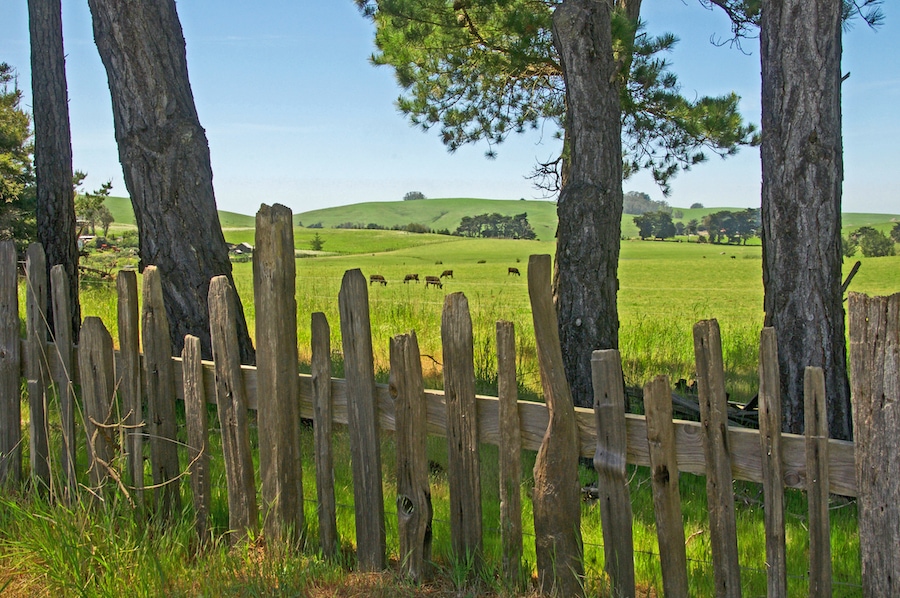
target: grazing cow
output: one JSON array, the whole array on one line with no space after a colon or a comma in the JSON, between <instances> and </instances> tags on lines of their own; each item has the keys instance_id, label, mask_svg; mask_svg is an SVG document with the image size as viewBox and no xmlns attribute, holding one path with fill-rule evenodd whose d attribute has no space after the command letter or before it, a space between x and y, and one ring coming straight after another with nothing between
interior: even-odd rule
<instances>
[{"instance_id":1,"label":"grazing cow","mask_svg":"<svg viewBox=\"0 0 900 598\"><path fill-rule=\"evenodd\" d=\"M477 264L482 264L486 263L486 260L478 260Z\"/></svg>"},{"instance_id":2,"label":"grazing cow","mask_svg":"<svg viewBox=\"0 0 900 598\"><path fill-rule=\"evenodd\" d=\"M369 276L370 283L370 287L374 283L379 283L386 287L387 283L383 275L374 274Z\"/></svg>"},{"instance_id":3,"label":"grazing cow","mask_svg":"<svg viewBox=\"0 0 900 598\"><path fill-rule=\"evenodd\" d=\"M449 278L453 278L453 270L444 270L440 276L440 278L449 277Z\"/></svg>"},{"instance_id":4,"label":"grazing cow","mask_svg":"<svg viewBox=\"0 0 900 598\"><path fill-rule=\"evenodd\" d=\"M431 285L433 285L439 288L442 288L442 283L439 277L433 276L426 276L426 288Z\"/></svg>"},{"instance_id":5,"label":"grazing cow","mask_svg":"<svg viewBox=\"0 0 900 598\"><path fill-rule=\"evenodd\" d=\"M736 259L736 256L734 255L729 256L732 258L730 259Z\"/></svg>"},{"instance_id":6,"label":"grazing cow","mask_svg":"<svg viewBox=\"0 0 900 598\"><path fill-rule=\"evenodd\" d=\"M408 283L409 281L413 280L418 283L419 281L419 275L416 273L412 274L407 274L404 279L404 283Z\"/></svg>"},{"instance_id":7,"label":"grazing cow","mask_svg":"<svg viewBox=\"0 0 900 598\"><path fill-rule=\"evenodd\" d=\"M520 271L515 267L509 267L508 270L508 275L511 275L516 274L514 275L520 276Z\"/></svg>"}]
</instances>

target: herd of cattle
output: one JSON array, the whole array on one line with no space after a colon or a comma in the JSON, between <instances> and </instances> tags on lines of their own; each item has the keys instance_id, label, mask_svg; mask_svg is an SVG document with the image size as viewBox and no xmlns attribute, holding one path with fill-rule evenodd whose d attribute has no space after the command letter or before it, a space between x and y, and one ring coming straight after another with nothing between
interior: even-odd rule
<instances>
[{"instance_id":1,"label":"herd of cattle","mask_svg":"<svg viewBox=\"0 0 900 598\"><path fill-rule=\"evenodd\" d=\"M425 287L434 286L442 290L443 285L442 278L453 278L453 270L444 270L440 276L425 276ZM377 283L386 286L388 282L383 275L377 274L373 274L369 276L370 285ZM408 283L411 281L420 282L419 273L411 273L404 276L403 282ZM513 275L520 276L520 271L515 267L508 267L508 275Z\"/></svg>"}]
</instances>

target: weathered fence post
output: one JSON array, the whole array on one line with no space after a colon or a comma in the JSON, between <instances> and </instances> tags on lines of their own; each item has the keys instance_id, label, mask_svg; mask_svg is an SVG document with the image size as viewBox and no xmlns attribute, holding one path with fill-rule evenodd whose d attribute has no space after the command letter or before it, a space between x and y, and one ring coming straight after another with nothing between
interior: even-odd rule
<instances>
[{"instance_id":1,"label":"weathered fence post","mask_svg":"<svg viewBox=\"0 0 900 598\"><path fill-rule=\"evenodd\" d=\"M541 591L555 593L561 596L583 596L583 568L580 517L581 499L577 468L579 451L578 432L570 390L565 377L559 336L557 315L552 300L550 283L551 277L551 259L549 255L532 255L529 260L528 273L528 286L532 309L538 359L544 397L549 413L549 423L538 453L534 468L534 494L533 503L537 567Z\"/></svg>"},{"instance_id":2,"label":"weathered fence post","mask_svg":"<svg viewBox=\"0 0 900 598\"><path fill-rule=\"evenodd\" d=\"M632 531L632 511L627 481L625 400L624 381L620 356L616 349L594 351L591 359L595 418L597 433L597 446L593 461L594 467L598 474L598 489L600 497L601 522L604 540L605 568L610 577L614 596L623 598L635 596L634 562L634 549Z\"/></svg>"},{"instance_id":3,"label":"weathered fence post","mask_svg":"<svg viewBox=\"0 0 900 598\"><path fill-rule=\"evenodd\" d=\"M203 379L203 370L200 339L192 335L186 335L182 355L182 368L183 388L187 434L187 445L190 477L195 515L195 527L199 540L203 545L209 538L209 519L211 507L211 484L207 405Z\"/></svg>"},{"instance_id":4,"label":"weathered fence post","mask_svg":"<svg viewBox=\"0 0 900 598\"><path fill-rule=\"evenodd\" d=\"M781 422L780 369L778 363L776 330L772 327L766 327L761 331L759 365L759 423L764 495L764 508L766 543L767 593L770 598L782 598L787 596L787 570L784 510L784 468L781 445Z\"/></svg>"},{"instance_id":5,"label":"weathered fence post","mask_svg":"<svg viewBox=\"0 0 900 598\"><path fill-rule=\"evenodd\" d=\"M262 204L256 216L256 243L253 259L253 275L256 316L257 360L257 384L259 436L259 460L265 531L270 538L294 541L301 537L305 523L303 505L302 464L300 451L297 328L296 277L292 215L290 208L277 204L271 207Z\"/></svg>"},{"instance_id":6,"label":"weathered fence post","mask_svg":"<svg viewBox=\"0 0 900 598\"><path fill-rule=\"evenodd\" d=\"M724 370L719 326L716 320L705 320L694 325L693 332L701 418L703 428L702 443L707 466L707 493L711 543L716 597L739 597L741 593L732 474L728 440L727 399L724 382Z\"/></svg>"},{"instance_id":7,"label":"weathered fence post","mask_svg":"<svg viewBox=\"0 0 900 598\"><path fill-rule=\"evenodd\" d=\"M806 367L804 378L804 418L806 446L806 466L807 476L806 485L808 500L810 543L809 541L809 595L814 597L819 596L832 596L832 573L830 539L830 519L828 507L829 491L828 462L828 428L826 406L825 379L823 369L816 367Z\"/></svg>"},{"instance_id":8,"label":"weathered fence post","mask_svg":"<svg viewBox=\"0 0 900 598\"><path fill-rule=\"evenodd\" d=\"M0 242L0 411L3 415L0 419L0 485L11 488L17 486L21 479L22 470L21 433L21 350L17 270L17 254L14 242L10 240Z\"/></svg>"},{"instance_id":9,"label":"weathered fence post","mask_svg":"<svg viewBox=\"0 0 900 598\"><path fill-rule=\"evenodd\" d=\"M361 571L379 571L385 568L386 537L378 422L375 391L374 368L367 285L365 278L359 268L345 272L339 294L339 303L348 403L348 417L355 501L358 564Z\"/></svg>"},{"instance_id":10,"label":"weathered fence post","mask_svg":"<svg viewBox=\"0 0 900 598\"><path fill-rule=\"evenodd\" d=\"M64 266L58 263L51 268L51 285L55 343L58 365L53 372L60 408L61 444L61 469L63 473L65 493L71 497L76 487L75 456L76 452L75 431L75 400L73 382L74 375L73 362L73 342L71 308L70 303L69 282Z\"/></svg>"},{"instance_id":11,"label":"weathered fence post","mask_svg":"<svg viewBox=\"0 0 900 598\"><path fill-rule=\"evenodd\" d=\"M240 361L240 352L237 334L236 295L226 276L216 276L211 280L208 297L211 341L216 373L216 393L228 489L229 525L233 542L243 540L249 531L257 529L258 519L255 482L249 435L247 396Z\"/></svg>"},{"instance_id":12,"label":"weathered fence post","mask_svg":"<svg viewBox=\"0 0 900 598\"><path fill-rule=\"evenodd\" d=\"M863 593L868 598L885 598L900 595L900 453L897 449L897 440L900 436L900 420L897 410L900 405L900 294L884 297L868 297L861 294L849 293L851 375L858 501L858 523L859 527Z\"/></svg>"},{"instance_id":13,"label":"weathered fence post","mask_svg":"<svg viewBox=\"0 0 900 598\"><path fill-rule=\"evenodd\" d=\"M674 424L672 418L672 398L670 382L667 376L658 376L644 386L643 392L646 415L647 434L655 517L656 522L664 593L667 598L685 598L689 597L683 517L679 489L679 469L676 456Z\"/></svg>"},{"instance_id":14,"label":"weathered fence post","mask_svg":"<svg viewBox=\"0 0 900 598\"><path fill-rule=\"evenodd\" d=\"M168 319L165 312L160 276L155 266L146 266L143 275L143 297L142 334L146 390L148 401L148 423L146 431L150 439L153 481L157 488L154 493L156 508L163 518L167 518L181 512L181 500L179 476L180 472L177 449L175 409L176 393Z\"/></svg>"},{"instance_id":15,"label":"weathered fence post","mask_svg":"<svg viewBox=\"0 0 900 598\"><path fill-rule=\"evenodd\" d=\"M502 571L507 584L513 587L519 587L523 580L522 560L523 548L521 486L522 481L521 440L516 373L516 352L514 323L506 321L498 321L496 325L498 372L499 447L500 509L502 556Z\"/></svg>"},{"instance_id":16,"label":"weathered fence post","mask_svg":"<svg viewBox=\"0 0 900 598\"><path fill-rule=\"evenodd\" d=\"M143 448L146 425L143 419L140 351L139 314L137 276L134 270L122 270L117 273L116 280L118 301L117 306L117 313L119 348L119 360L117 366L118 389L121 397L126 433L126 447L129 476L133 489L135 501L139 508L143 506L144 470Z\"/></svg>"},{"instance_id":17,"label":"weathered fence post","mask_svg":"<svg viewBox=\"0 0 900 598\"><path fill-rule=\"evenodd\" d=\"M336 503L334 485L332 438L333 422L333 409L331 393L331 354L330 327L324 312L314 312L311 317L311 379L313 391L314 431L317 501L320 546L324 555L330 557L336 556L339 542L336 520Z\"/></svg>"},{"instance_id":18,"label":"weathered fence post","mask_svg":"<svg viewBox=\"0 0 900 598\"><path fill-rule=\"evenodd\" d=\"M27 289L26 296L26 328L28 352L27 368L30 420L30 454L31 476L40 491L49 491L50 483L49 440L47 425L47 398L48 362L46 353L47 325L47 279L46 258L42 245L33 242L27 249L26 260Z\"/></svg>"},{"instance_id":19,"label":"weathered fence post","mask_svg":"<svg viewBox=\"0 0 900 598\"><path fill-rule=\"evenodd\" d=\"M443 373L445 398L447 409L448 479L450 494L450 509L451 541L454 557L472 566L470 574L477 574L482 565L482 518L480 472L475 391L474 352L472 325L467 299L463 293L453 293L446 296L443 307L441 325L442 346L444 361Z\"/></svg>"},{"instance_id":20,"label":"weathered fence post","mask_svg":"<svg viewBox=\"0 0 900 598\"><path fill-rule=\"evenodd\" d=\"M390 369L389 392L394 402L396 422L397 496L398 529L401 566L414 581L421 582L426 576L426 568L431 558L432 526L433 514L428 476L426 406L419 349L415 332L393 337L390 342Z\"/></svg>"},{"instance_id":21,"label":"weathered fence post","mask_svg":"<svg viewBox=\"0 0 900 598\"><path fill-rule=\"evenodd\" d=\"M95 492L100 495L109 476L117 438L113 424L112 410L115 395L114 356L112 338L99 317L86 317L80 330L79 356L80 379L84 406L85 429L87 441L90 480ZM69 325L67 320L63 325Z\"/></svg>"}]
</instances>

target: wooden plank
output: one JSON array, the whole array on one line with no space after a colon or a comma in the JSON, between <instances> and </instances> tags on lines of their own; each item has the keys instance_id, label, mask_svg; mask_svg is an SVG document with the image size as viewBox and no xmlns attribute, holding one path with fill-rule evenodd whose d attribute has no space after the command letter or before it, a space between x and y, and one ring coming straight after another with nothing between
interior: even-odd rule
<instances>
[{"instance_id":1,"label":"wooden plank","mask_svg":"<svg viewBox=\"0 0 900 598\"><path fill-rule=\"evenodd\" d=\"M235 293L226 276L216 276L211 280L208 297L211 341L215 366L215 383L228 491L229 523L233 543L246 539L247 535L258 528L258 518L254 472L250 445L247 401L240 360L240 352L237 334L237 310Z\"/></svg>"},{"instance_id":2,"label":"wooden plank","mask_svg":"<svg viewBox=\"0 0 900 598\"><path fill-rule=\"evenodd\" d=\"M724 373L720 332L717 320L706 320L695 324L693 330L697 376L703 430L702 441L706 462L706 478L711 548L714 571L715 595L719 597L739 597L741 591L732 475L727 422L727 400L724 382Z\"/></svg>"},{"instance_id":3,"label":"wooden plank","mask_svg":"<svg viewBox=\"0 0 900 598\"><path fill-rule=\"evenodd\" d=\"M767 595L773 598L787 597L787 575L786 542L784 511L784 470L782 451L780 373L778 361L776 331L772 326L761 330L759 366L759 411L761 463L763 480L766 545Z\"/></svg>"},{"instance_id":4,"label":"wooden plank","mask_svg":"<svg viewBox=\"0 0 900 598\"><path fill-rule=\"evenodd\" d=\"M320 546L324 555L331 558L338 554L339 540L336 521L336 502L335 497L332 436L333 424L333 412L331 394L332 385L330 327L324 313L316 312L311 315L311 372L314 431L317 501Z\"/></svg>"},{"instance_id":5,"label":"wooden plank","mask_svg":"<svg viewBox=\"0 0 900 598\"><path fill-rule=\"evenodd\" d=\"M390 342L390 371L389 392L394 400L397 429L395 437L397 468L397 509L401 567L408 577L418 583L426 578L431 555L433 513L428 475L426 419L424 387L419 349L415 332L393 337Z\"/></svg>"},{"instance_id":6,"label":"wooden plank","mask_svg":"<svg viewBox=\"0 0 900 598\"><path fill-rule=\"evenodd\" d=\"M658 376L644 386L644 404L646 412L647 437L652 475L651 479L664 593L668 598L685 598L689 597L683 517L678 483L679 473L675 447L675 428L672 418L672 401L671 386L667 376Z\"/></svg>"},{"instance_id":7,"label":"wooden plank","mask_svg":"<svg viewBox=\"0 0 900 598\"><path fill-rule=\"evenodd\" d=\"M128 478L132 486L136 504L143 506L144 470L143 446L146 431L142 403L142 393L137 274L132 270L120 270L116 276L117 296L117 316L119 349L116 369L119 393L122 401L125 429L125 450L127 454Z\"/></svg>"},{"instance_id":8,"label":"wooden plank","mask_svg":"<svg viewBox=\"0 0 900 598\"><path fill-rule=\"evenodd\" d=\"M0 241L0 415L0 485L9 488L17 487L22 477L21 380L22 358L18 299L17 254L13 240Z\"/></svg>"},{"instance_id":9,"label":"wooden plank","mask_svg":"<svg viewBox=\"0 0 900 598\"><path fill-rule=\"evenodd\" d=\"M728 435L731 451L731 467L734 479L763 483L759 432L753 429L728 427ZM851 497L857 496L853 442L829 439L829 477L831 493ZM675 444L680 471L701 475L707 470L701 439L703 426L700 422L675 420ZM529 401L519 401L522 449L535 451L539 449L549 421L547 404ZM804 436L782 433L782 440L785 487L804 490L806 475ZM499 445L500 432L498 398L476 395L478 419L477 426L479 443ZM626 413L628 464L650 466L645 417ZM592 458L596 448L595 416L592 409L575 407L580 457ZM447 417L443 392L427 389L426 394L428 405L428 433L446 437ZM331 386L334 423L347 425L347 382L343 379L332 379ZM393 408L386 384L377 384L375 390L379 426L386 430L394 430ZM303 418L313 418L312 383L310 375L299 374L300 413ZM256 410L256 372L252 366L241 366L249 407ZM213 362L203 361L208 403L215 403ZM180 376L180 358L173 357L177 364L176 375Z\"/></svg>"},{"instance_id":10,"label":"wooden plank","mask_svg":"<svg viewBox=\"0 0 900 598\"><path fill-rule=\"evenodd\" d=\"M87 439L89 479L95 494L102 495L110 475L113 471L111 465L115 452L117 430L114 426L112 410L115 396L114 357L112 338L99 317L86 317L80 332L80 349L79 354L82 396L84 407L85 430Z\"/></svg>"},{"instance_id":11,"label":"wooden plank","mask_svg":"<svg viewBox=\"0 0 900 598\"><path fill-rule=\"evenodd\" d=\"M47 424L48 353L46 353L47 321L47 290L48 286L46 260L43 248L39 243L33 243L27 248L26 259L26 333L28 344L29 358L27 362L27 372L30 420L29 425L29 439L31 474L32 480L42 493L50 490L49 434Z\"/></svg>"},{"instance_id":12,"label":"wooden plank","mask_svg":"<svg viewBox=\"0 0 900 598\"><path fill-rule=\"evenodd\" d=\"M482 565L482 522L480 468L477 429L472 322L466 297L461 293L453 293L446 296L443 307L441 325L442 348L444 359L443 378L447 412L448 480L450 492L450 520L452 549L454 557L464 563L472 563L472 574L479 572Z\"/></svg>"},{"instance_id":13,"label":"wooden plank","mask_svg":"<svg viewBox=\"0 0 900 598\"><path fill-rule=\"evenodd\" d=\"M827 450L828 429L826 405L825 379L823 369L816 367L806 367L804 374L804 419L807 454L807 488L810 538L809 549L810 566L809 571L809 595L814 597L819 596L830 596L832 592L832 574L830 540L830 527L828 483Z\"/></svg>"},{"instance_id":14,"label":"wooden plank","mask_svg":"<svg viewBox=\"0 0 900 598\"><path fill-rule=\"evenodd\" d=\"M52 375L57 391L60 413L61 449L61 458L60 465L63 475L65 491L69 497L73 496L77 484L75 467L76 461L75 413L76 405L74 390L73 346L72 321L68 278L64 265L58 264L51 267L51 292L54 327L55 354L57 358L57 367L53 369Z\"/></svg>"},{"instance_id":15,"label":"wooden plank","mask_svg":"<svg viewBox=\"0 0 900 598\"><path fill-rule=\"evenodd\" d=\"M900 452L896 448L900 432L900 419L897 415L897 407L900 403L900 294L884 297L868 297L861 294L849 293L851 379L853 402L854 435L856 439L856 474L858 493L858 520L862 569L863 595L869 597L900 596ZM829 459L834 459L834 444L829 444Z\"/></svg>"},{"instance_id":16,"label":"wooden plank","mask_svg":"<svg viewBox=\"0 0 900 598\"><path fill-rule=\"evenodd\" d=\"M339 307L348 401L347 408L350 439L355 502L358 564L361 571L380 571L386 567L386 538L378 419L375 392L374 365L369 314L368 291L365 279L359 268L345 272L339 294Z\"/></svg>"},{"instance_id":17,"label":"wooden plank","mask_svg":"<svg viewBox=\"0 0 900 598\"><path fill-rule=\"evenodd\" d=\"M144 377L148 402L148 423L146 431L150 438L152 475L155 487L154 498L156 510L164 518L175 516L181 512L180 467L178 459L176 434L177 428L175 405L176 387L168 320L164 306L160 276L156 266L147 266L143 273L143 308L142 317Z\"/></svg>"},{"instance_id":18,"label":"wooden plank","mask_svg":"<svg viewBox=\"0 0 900 598\"><path fill-rule=\"evenodd\" d=\"M211 480L207 405L204 388L200 338L186 334L182 355L182 372L187 434L187 447L195 520L195 527L199 541L204 544L211 540L209 521L211 509Z\"/></svg>"},{"instance_id":19,"label":"wooden plank","mask_svg":"<svg viewBox=\"0 0 900 598\"><path fill-rule=\"evenodd\" d=\"M296 280L292 215L290 208L277 204L270 207L263 203L256 216L256 231L253 261L253 275L256 316L256 339L263 339L256 347L258 394L262 402L258 405L259 445L259 460L264 527L268 539L295 542L300 539L305 525L303 504L302 463L300 451L300 420L297 402L297 374L298 368Z\"/></svg>"},{"instance_id":20,"label":"wooden plank","mask_svg":"<svg viewBox=\"0 0 900 598\"><path fill-rule=\"evenodd\" d=\"M627 479L625 421L625 400L624 379L618 351L610 349L593 352L591 361L594 404L598 442L593 461L594 467L598 474L598 486L605 559L605 568L609 576L614 596L623 598L635 596L634 559L634 549L632 533L632 511Z\"/></svg>"},{"instance_id":21,"label":"wooden plank","mask_svg":"<svg viewBox=\"0 0 900 598\"><path fill-rule=\"evenodd\" d=\"M579 450L578 443L578 431L571 394L565 376L556 313L551 294L551 260L549 255L532 255L529 260L528 273L528 287L531 304L542 387L549 420L539 448L534 468L534 495L533 502L536 556L540 590L546 592L554 591L562 596L581 596L583 592L583 572L581 528L580 522L581 496L577 468Z\"/></svg>"},{"instance_id":22,"label":"wooden plank","mask_svg":"<svg viewBox=\"0 0 900 598\"><path fill-rule=\"evenodd\" d=\"M515 330L512 322L498 321L496 325L498 372L499 465L499 484L502 561L502 572L507 584L514 588L523 586L524 576L522 565L523 543L521 490L522 478L520 422L517 396Z\"/></svg>"}]
</instances>

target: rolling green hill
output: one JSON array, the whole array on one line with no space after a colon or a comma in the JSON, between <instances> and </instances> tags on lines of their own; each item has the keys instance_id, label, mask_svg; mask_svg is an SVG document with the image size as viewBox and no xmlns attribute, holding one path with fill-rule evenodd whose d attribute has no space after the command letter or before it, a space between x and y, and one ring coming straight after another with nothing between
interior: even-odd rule
<instances>
[{"instance_id":1,"label":"rolling green hill","mask_svg":"<svg viewBox=\"0 0 900 598\"><path fill-rule=\"evenodd\" d=\"M463 217L495 212L505 216L511 216L525 212L539 240L548 241L555 239L556 225L556 204L552 201L524 200L498 200L467 198L443 198L407 201L383 202L368 202L321 209L295 214L294 221L299 227L321 224L323 229L334 229L339 225L347 223L364 227L371 223L386 228L417 223L435 230L447 229L454 232ZM870 226L887 233L900 216L895 214L843 213L842 231L844 235L862 226ZM255 217L221 210L219 216L223 229L250 229L233 232L240 238L231 242L247 241L252 243ZM135 225L134 215L129 198L111 197L105 201L115 219L116 225ZM673 210L682 215L673 221L686 223L692 219L701 220L707 214L723 210L739 211L743 209L731 207L677 208ZM633 221L634 215L624 214L622 218L622 232L625 237L638 237L638 231Z\"/></svg>"},{"instance_id":2,"label":"rolling green hill","mask_svg":"<svg viewBox=\"0 0 900 598\"><path fill-rule=\"evenodd\" d=\"M109 209L113 216L117 225L136 225L133 210L129 197L111 197L106 198L104 203ZM237 228L254 227L255 217L236 213L223 211L219 211L220 222L223 229L230 228Z\"/></svg>"}]
</instances>

